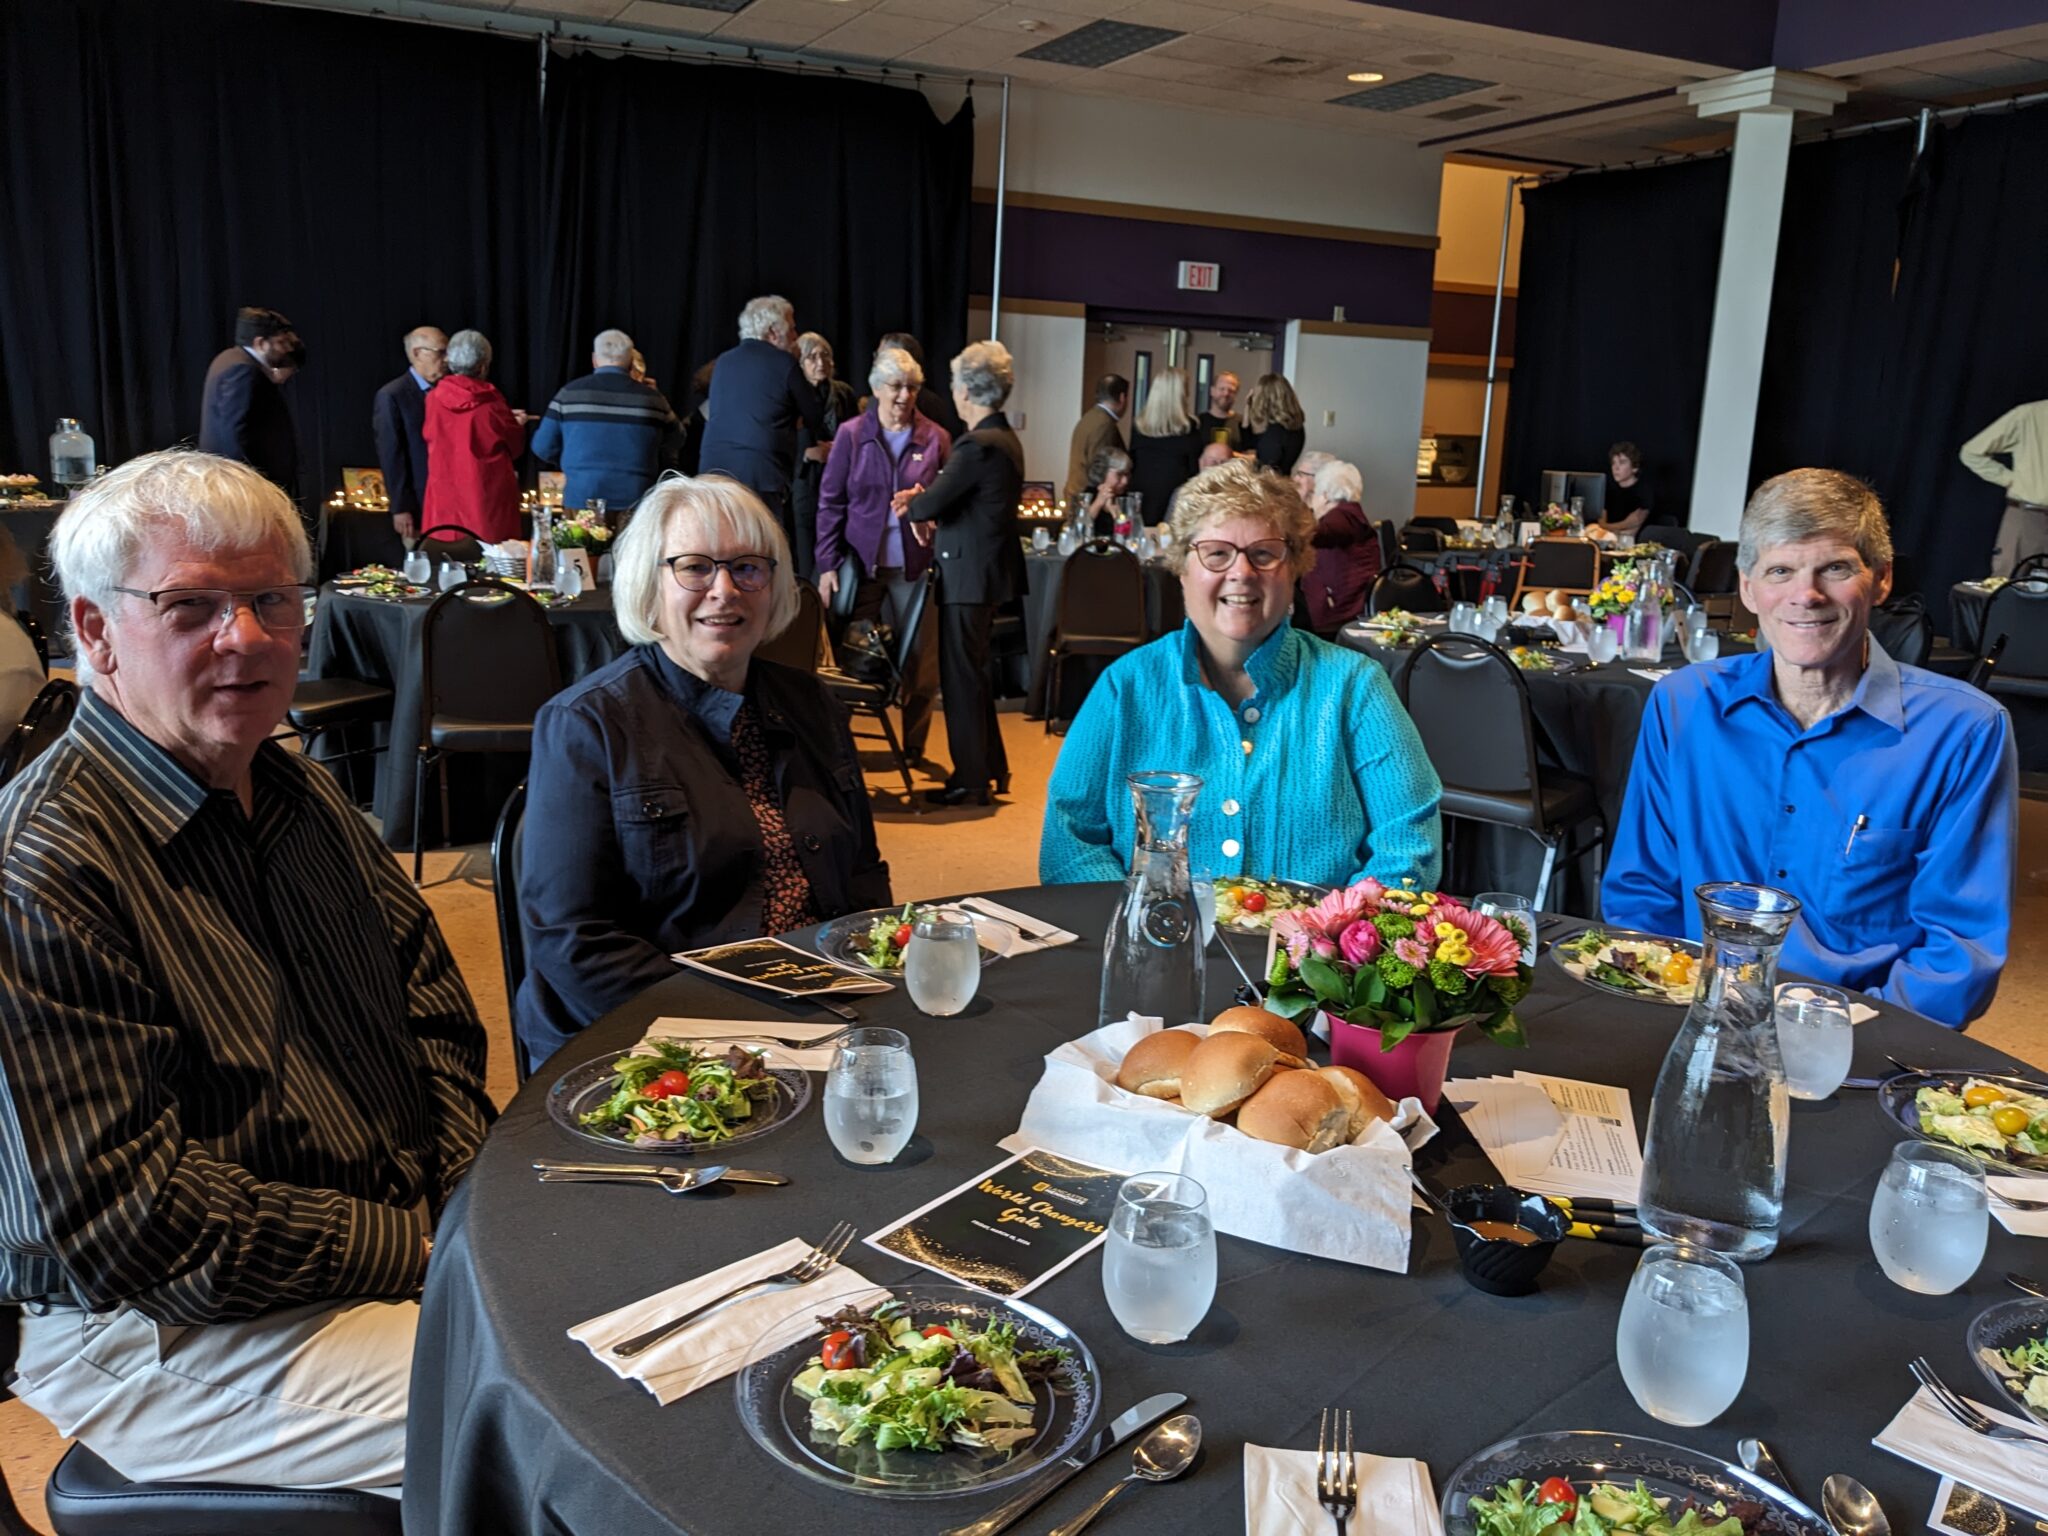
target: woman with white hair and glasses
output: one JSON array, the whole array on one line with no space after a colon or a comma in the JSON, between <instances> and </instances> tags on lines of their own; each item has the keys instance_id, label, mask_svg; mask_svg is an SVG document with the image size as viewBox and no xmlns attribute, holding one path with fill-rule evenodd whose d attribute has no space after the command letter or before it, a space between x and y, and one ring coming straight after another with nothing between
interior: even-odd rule
<instances>
[{"instance_id":1,"label":"woman with white hair and glasses","mask_svg":"<svg viewBox=\"0 0 2048 1536\"><path fill-rule=\"evenodd\" d=\"M486 543L522 537L517 461L526 448L525 413L511 409L499 389L487 381L493 356L490 340L477 330L464 329L449 339L446 357L449 373L427 394L423 438L428 447L428 475L422 510L422 528L450 525L462 527Z\"/></svg>"},{"instance_id":2,"label":"woman with white hair and glasses","mask_svg":"<svg viewBox=\"0 0 2048 1536\"><path fill-rule=\"evenodd\" d=\"M1306 499L1317 520L1314 536L1315 564L1302 583L1313 632L1328 638L1361 614L1382 566L1377 531L1361 506L1362 480L1356 465L1321 454L1324 461L1315 467L1312 492ZM1297 463L1297 484L1301 465L1313 456L1305 453Z\"/></svg>"},{"instance_id":3,"label":"woman with white hair and glasses","mask_svg":"<svg viewBox=\"0 0 2048 1536\"><path fill-rule=\"evenodd\" d=\"M997 718L988 665L994 610L1026 589L1027 580L1016 522L1025 469L1022 446L1001 410L1015 382L1011 354L997 341L973 343L952 361L952 399L967 429L931 489L908 503L905 513L917 538L935 543L939 567L940 669L952 770L944 788L928 791L925 798L940 805L990 804L992 781L997 795L1008 792L1009 769Z\"/></svg>"},{"instance_id":4,"label":"woman with white hair and glasses","mask_svg":"<svg viewBox=\"0 0 2048 1536\"><path fill-rule=\"evenodd\" d=\"M754 657L757 647L787 626L799 610L797 587L779 525L753 492L725 478L671 476L650 489L614 550L614 600L620 629L635 649L551 699L536 718L521 855L520 911L528 969L515 1004L515 1031L536 1066L594 1019L676 970L669 956L679 950L786 931L891 900L888 872L877 848L870 806L844 713L813 676Z\"/></svg>"}]
</instances>

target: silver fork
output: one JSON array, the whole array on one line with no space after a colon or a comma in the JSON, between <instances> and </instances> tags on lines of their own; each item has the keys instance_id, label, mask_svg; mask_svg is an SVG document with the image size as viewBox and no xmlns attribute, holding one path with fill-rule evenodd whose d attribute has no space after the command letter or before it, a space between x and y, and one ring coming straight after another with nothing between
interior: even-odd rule
<instances>
[{"instance_id":1,"label":"silver fork","mask_svg":"<svg viewBox=\"0 0 2048 1536\"><path fill-rule=\"evenodd\" d=\"M1987 1192L1992 1200L2007 1208L2019 1211L2032 1212L2048 1210L2048 1201L2018 1198L2005 1194L1987 1184Z\"/></svg>"},{"instance_id":2,"label":"silver fork","mask_svg":"<svg viewBox=\"0 0 2048 1536\"><path fill-rule=\"evenodd\" d=\"M1997 1440L2048 1445L2048 1436L2005 1425L1992 1420L1974 1405L1961 1397L1946 1385L1924 1358L1916 1357L1908 1366L1916 1380L1930 1391L1939 1406L1961 1425L1975 1433Z\"/></svg>"},{"instance_id":3,"label":"silver fork","mask_svg":"<svg viewBox=\"0 0 2048 1536\"><path fill-rule=\"evenodd\" d=\"M745 1283L683 1314L612 1347L610 1353L619 1358L632 1358L704 1315L746 1295L765 1290L785 1289L806 1284L820 1277L829 1270L853 1239L856 1229L850 1222L842 1221L798 1263L778 1274Z\"/></svg>"},{"instance_id":4,"label":"silver fork","mask_svg":"<svg viewBox=\"0 0 2048 1536\"><path fill-rule=\"evenodd\" d=\"M836 1045L855 1032L852 1026L819 1037L789 1037L763 1030L741 1033L661 1037L676 1044L688 1046L698 1042L768 1042L788 1048L807 1048L828 1047Z\"/></svg>"},{"instance_id":5,"label":"silver fork","mask_svg":"<svg viewBox=\"0 0 2048 1536\"><path fill-rule=\"evenodd\" d=\"M1337 1536L1346 1536L1347 1521L1356 1510L1358 1481L1353 1444L1352 1412L1342 1409L1341 1428L1342 1450L1338 1448L1337 1410L1325 1408L1322 1413L1318 1447L1317 1476L1318 1503L1334 1520Z\"/></svg>"}]
</instances>

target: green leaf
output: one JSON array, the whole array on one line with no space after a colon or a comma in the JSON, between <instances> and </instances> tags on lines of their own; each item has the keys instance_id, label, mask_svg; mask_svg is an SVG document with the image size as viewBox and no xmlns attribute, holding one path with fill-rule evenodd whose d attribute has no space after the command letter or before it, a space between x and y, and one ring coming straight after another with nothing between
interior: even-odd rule
<instances>
[{"instance_id":1,"label":"green leaf","mask_svg":"<svg viewBox=\"0 0 2048 1536\"><path fill-rule=\"evenodd\" d=\"M1415 1021L1395 1016L1389 1016L1379 1027L1382 1035L1381 1048L1383 1053L1388 1052L1417 1028Z\"/></svg>"},{"instance_id":2,"label":"green leaf","mask_svg":"<svg viewBox=\"0 0 2048 1536\"><path fill-rule=\"evenodd\" d=\"M1342 973L1327 960L1311 952L1302 961L1301 974L1319 1001L1325 1005L1342 1006L1346 999L1348 990Z\"/></svg>"},{"instance_id":3,"label":"green leaf","mask_svg":"<svg viewBox=\"0 0 2048 1536\"><path fill-rule=\"evenodd\" d=\"M1438 996L1434 988L1426 979L1419 978L1411 993L1413 998L1416 1027L1427 1030L1434 1026L1440 1013Z\"/></svg>"},{"instance_id":4,"label":"green leaf","mask_svg":"<svg viewBox=\"0 0 2048 1536\"><path fill-rule=\"evenodd\" d=\"M1385 985L1375 966L1363 965L1352 976L1350 999L1352 1007L1376 1007L1383 1002L1385 995Z\"/></svg>"},{"instance_id":5,"label":"green leaf","mask_svg":"<svg viewBox=\"0 0 2048 1536\"><path fill-rule=\"evenodd\" d=\"M1312 995L1301 992L1269 992L1263 1004L1264 1009L1283 1018L1293 1019L1311 1011L1319 1005Z\"/></svg>"},{"instance_id":6,"label":"green leaf","mask_svg":"<svg viewBox=\"0 0 2048 1536\"><path fill-rule=\"evenodd\" d=\"M1286 985L1290 979L1289 953L1286 946L1276 944L1266 980L1270 987L1276 988Z\"/></svg>"},{"instance_id":7,"label":"green leaf","mask_svg":"<svg viewBox=\"0 0 2048 1536\"><path fill-rule=\"evenodd\" d=\"M1477 1026L1494 1044L1525 1049L1529 1043L1525 1031L1513 1012L1512 1006L1504 1006Z\"/></svg>"}]
</instances>

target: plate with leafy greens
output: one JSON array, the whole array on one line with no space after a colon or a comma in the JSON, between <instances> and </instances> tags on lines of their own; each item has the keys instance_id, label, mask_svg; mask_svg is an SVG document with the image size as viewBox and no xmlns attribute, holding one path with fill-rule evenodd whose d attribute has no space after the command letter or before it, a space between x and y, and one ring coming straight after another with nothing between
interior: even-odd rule
<instances>
[{"instance_id":1,"label":"plate with leafy greens","mask_svg":"<svg viewBox=\"0 0 2048 1536\"><path fill-rule=\"evenodd\" d=\"M1987 1164L1987 1171L2048 1175L2048 1087L2020 1076L1956 1069L1898 1073L1884 1080L1879 1089L1879 1104L1899 1125L1921 1140L1964 1150Z\"/></svg>"},{"instance_id":2,"label":"plate with leafy greens","mask_svg":"<svg viewBox=\"0 0 2048 1536\"><path fill-rule=\"evenodd\" d=\"M738 1045L700 1049L688 1041L648 1040L623 1054L607 1054L570 1069L549 1089L549 1116L571 1136L616 1151L685 1157L708 1151L718 1152L761 1137L799 1114L811 1098L810 1074L793 1067L768 1065L762 1053Z\"/></svg>"},{"instance_id":3,"label":"plate with leafy greens","mask_svg":"<svg viewBox=\"0 0 2048 1536\"><path fill-rule=\"evenodd\" d=\"M1644 1001L1690 1006L1698 977L1701 947L1691 941L1595 926L1552 944L1550 954L1560 967L1586 985L1605 992Z\"/></svg>"},{"instance_id":4,"label":"plate with leafy greens","mask_svg":"<svg viewBox=\"0 0 2048 1536\"><path fill-rule=\"evenodd\" d=\"M781 1328L755 1345L736 1380L740 1419L759 1447L785 1467L844 1491L878 1497L912 1499L988 1493L1072 1452L1096 1418L1100 1381L1091 1351L1068 1327L1036 1307L951 1284L912 1282L892 1287L890 1300L871 1308L846 1306L818 1317L816 1329L792 1345Z\"/></svg>"},{"instance_id":5,"label":"plate with leafy greens","mask_svg":"<svg viewBox=\"0 0 2048 1536\"><path fill-rule=\"evenodd\" d=\"M917 919L938 911L951 919L970 921L975 925L984 967L1005 957L1023 938L1015 927L990 915L937 903L907 903L899 907L870 910L842 916L818 927L814 941L819 953L833 962L869 975L892 977L901 973L904 952Z\"/></svg>"}]
</instances>

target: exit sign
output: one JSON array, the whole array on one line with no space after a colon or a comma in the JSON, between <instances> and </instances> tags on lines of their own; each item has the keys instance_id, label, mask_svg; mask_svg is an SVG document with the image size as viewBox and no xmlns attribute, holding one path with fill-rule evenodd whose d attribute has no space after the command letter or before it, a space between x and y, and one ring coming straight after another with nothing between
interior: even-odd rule
<instances>
[{"instance_id":1,"label":"exit sign","mask_svg":"<svg viewBox=\"0 0 2048 1536\"><path fill-rule=\"evenodd\" d=\"M1183 290L1215 292L1220 289L1221 268L1219 263L1199 261L1181 261L1179 265L1178 287Z\"/></svg>"}]
</instances>

